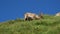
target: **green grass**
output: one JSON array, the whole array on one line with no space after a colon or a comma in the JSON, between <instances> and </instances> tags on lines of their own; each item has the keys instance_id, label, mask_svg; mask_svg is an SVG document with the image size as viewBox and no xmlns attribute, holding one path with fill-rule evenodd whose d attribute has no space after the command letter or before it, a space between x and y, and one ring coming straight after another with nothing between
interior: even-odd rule
<instances>
[{"instance_id":1,"label":"green grass","mask_svg":"<svg viewBox=\"0 0 60 34\"><path fill-rule=\"evenodd\" d=\"M44 16L44 19L38 20L28 21L24 21L21 19L11 20L1 23L0 24L0 34L60 34L60 17L48 16Z\"/></svg>"}]
</instances>

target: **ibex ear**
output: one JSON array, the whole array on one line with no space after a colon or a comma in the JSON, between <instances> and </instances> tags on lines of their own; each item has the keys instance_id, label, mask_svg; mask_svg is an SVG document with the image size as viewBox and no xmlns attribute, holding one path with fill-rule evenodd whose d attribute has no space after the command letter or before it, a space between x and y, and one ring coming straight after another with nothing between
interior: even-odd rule
<instances>
[{"instance_id":1,"label":"ibex ear","mask_svg":"<svg viewBox=\"0 0 60 34\"><path fill-rule=\"evenodd\" d=\"M39 16L41 16L39 17L43 19L43 12L41 11Z\"/></svg>"},{"instance_id":2,"label":"ibex ear","mask_svg":"<svg viewBox=\"0 0 60 34\"><path fill-rule=\"evenodd\" d=\"M43 16L43 12L41 10L39 16Z\"/></svg>"}]
</instances>

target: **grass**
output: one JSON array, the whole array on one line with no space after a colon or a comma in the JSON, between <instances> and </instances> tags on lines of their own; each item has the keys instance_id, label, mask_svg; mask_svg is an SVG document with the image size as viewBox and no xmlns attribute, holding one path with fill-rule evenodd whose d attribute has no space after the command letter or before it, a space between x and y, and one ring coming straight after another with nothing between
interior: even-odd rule
<instances>
[{"instance_id":1,"label":"grass","mask_svg":"<svg viewBox=\"0 0 60 34\"><path fill-rule=\"evenodd\" d=\"M60 34L60 17L48 16L44 16L44 19L38 20L28 21L24 21L21 19L11 20L1 23L0 24L0 34Z\"/></svg>"}]
</instances>

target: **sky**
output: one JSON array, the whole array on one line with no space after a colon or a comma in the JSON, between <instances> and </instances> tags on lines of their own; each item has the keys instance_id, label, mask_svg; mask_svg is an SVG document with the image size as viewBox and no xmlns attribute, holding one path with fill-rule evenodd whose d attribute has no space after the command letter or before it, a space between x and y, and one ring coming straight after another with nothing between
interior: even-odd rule
<instances>
[{"instance_id":1,"label":"sky","mask_svg":"<svg viewBox=\"0 0 60 34\"><path fill-rule=\"evenodd\" d=\"M40 14L40 11L44 13L45 14L55 15L57 12L60 12L60 0L0 0L0 22L3 22L8 20L12 20L18 18L23 18L25 13L28 12L37 13L35 14Z\"/></svg>"}]
</instances>

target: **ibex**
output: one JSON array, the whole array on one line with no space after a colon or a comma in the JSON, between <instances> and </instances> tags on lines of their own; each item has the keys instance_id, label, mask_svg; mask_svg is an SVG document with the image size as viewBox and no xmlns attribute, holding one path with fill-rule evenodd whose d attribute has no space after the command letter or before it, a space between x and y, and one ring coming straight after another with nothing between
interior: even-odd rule
<instances>
[{"instance_id":1,"label":"ibex","mask_svg":"<svg viewBox=\"0 0 60 34\"><path fill-rule=\"evenodd\" d=\"M30 20L28 21L33 20L41 19L43 16L44 15L40 15L40 16L33 13L25 13L24 18L24 20Z\"/></svg>"}]
</instances>

